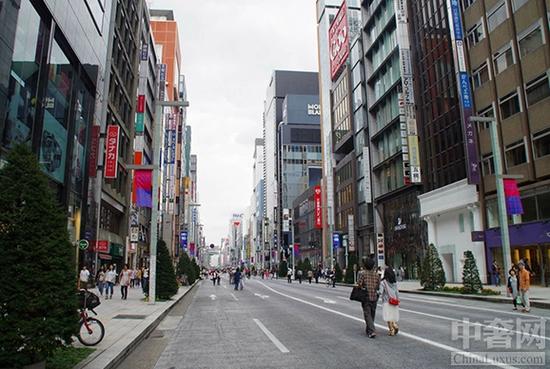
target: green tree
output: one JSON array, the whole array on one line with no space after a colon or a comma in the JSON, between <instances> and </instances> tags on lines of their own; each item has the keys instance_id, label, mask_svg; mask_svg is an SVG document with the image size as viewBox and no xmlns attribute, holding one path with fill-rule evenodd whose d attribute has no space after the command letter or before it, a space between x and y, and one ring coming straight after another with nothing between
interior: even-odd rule
<instances>
[{"instance_id":1,"label":"green tree","mask_svg":"<svg viewBox=\"0 0 550 369\"><path fill-rule=\"evenodd\" d=\"M296 267L295 273L294 277L297 278L298 272L300 269L302 272L302 276L305 276L304 267L303 262L302 260L298 260Z\"/></svg>"},{"instance_id":2,"label":"green tree","mask_svg":"<svg viewBox=\"0 0 550 369\"><path fill-rule=\"evenodd\" d=\"M179 259L176 270L177 270L177 276L181 278L184 274L187 278L188 283L190 284L194 283L195 279L194 277L194 273L191 260L186 252L182 252L179 258Z\"/></svg>"},{"instance_id":3,"label":"green tree","mask_svg":"<svg viewBox=\"0 0 550 369\"><path fill-rule=\"evenodd\" d=\"M166 243L162 240L158 240L157 245L157 249L156 294L157 298L162 299L169 299L178 292L178 286L172 262Z\"/></svg>"},{"instance_id":4,"label":"green tree","mask_svg":"<svg viewBox=\"0 0 550 369\"><path fill-rule=\"evenodd\" d=\"M436 248L432 243L428 247L426 254L422 263L421 274L421 284L425 290L438 290L444 287L446 280L445 273L443 269L442 263L439 257L438 252Z\"/></svg>"},{"instance_id":5,"label":"green tree","mask_svg":"<svg viewBox=\"0 0 550 369\"><path fill-rule=\"evenodd\" d=\"M474 255L471 251L467 250L464 254L465 258L465 262L463 270L463 279L464 293L474 294L480 292L482 288L482 283L479 276L479 273Z\"/></svg>"},{"instance_id":6,"label":"green tree","mask_svg":"<svg viewBox=\"0 0 550 369\"><path fill-rule=\"evenodd\" d=\"M345 283L352 284L355 282L354 271L353 265L358 264L357 256L354 253L349 255L348 263L348 267L346 268L345 279Z\"/></svg>"},{"instance_id":7,"label":"green tree","mask_svg":"<svg viewBox=\"0 0 550 369\"><path fill-rule=\"evenodd\" d=\"M337 282L341 282L343 279L343 273L341 268L338 262L337 264L336 262L335 267L335 277Z\"/></svg>"},{"instance_id":8,"label":"green tree","mask_svg":"<svg viewBox=\"0 0 550 369\"><path fill-rule=\"evenodd\" d=\"M313 270L312 267L310 260L306 257L304 260L303 265L303 269L306 276L308 271Z\"/></svg>"},{"instance_id":9,"label":"green tree","mask_svg":"<svg viewBox=\"0 0 550 369\"><path fill-rule=\"evenodd\" d=\"M279 263L279 267L278 272L280 278L286 278L288 270L287 262L286 261L282 261Z\"/></svg>"},{"instance_id":10,"label":"green tree","mask_svg":"<svg viewBox=\"0 0 550 369\"><path fill-rule=\"evenodd\" d=\"M20 145L15 147L7 157L7 163L0 171L0 269L5 279L0 285L0 367L18 367L47 359L55 349L71 342L78 328L75 262L75 247L70 243L67 228L67 215L58 204L46 177L41 170L38 161L32 152L25 146Z\"/></svg>"},{"instance_id":11,"label":"green tree","mask_svg":"<svg viewBox=\"0 0 550 369\"><path fill-rule=\"evenodd\" d=\"M200 272L200 268L196 261L194 257L191 262L191 269L193 276L193 282L189 282L192 283L194 283L198 278L199 280Z\"/></svg>"}]
</instances>

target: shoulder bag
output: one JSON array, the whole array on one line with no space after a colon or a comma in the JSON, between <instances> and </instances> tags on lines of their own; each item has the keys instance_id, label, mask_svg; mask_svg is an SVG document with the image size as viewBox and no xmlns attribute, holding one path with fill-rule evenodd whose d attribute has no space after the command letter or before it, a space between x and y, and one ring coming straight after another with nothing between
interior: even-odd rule
<instances>
[{"instance_id":1,"label":"shoulder bag","mask_svg":"<svg viewBox=\"0 0 550 369\"><path fill-rule=\"evenodd\" d=\"M366 288L362 288L358 286L354 286L351 291L350 300L355 301L361 302L362 303L368 300L368 292Z\"/></svg>"}]
</instances>

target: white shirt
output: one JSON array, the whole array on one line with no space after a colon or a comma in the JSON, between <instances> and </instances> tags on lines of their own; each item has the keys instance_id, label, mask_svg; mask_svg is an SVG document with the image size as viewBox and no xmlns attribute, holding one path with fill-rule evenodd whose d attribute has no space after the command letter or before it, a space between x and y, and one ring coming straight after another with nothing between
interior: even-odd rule
<instances>
[{"instance_id":1,"label":"white shirt","mask_svg":"<svg viewBox=\"0 0 550 369\"><path fill-rule=\"evenodd\" d=\"M88 282L90 273L86 268L86 270L82 269L80 273L80 281L83 282Z\"/></svg>"},{"instance_id":2,"label":"white shirt","mask_svg":"<svg viewBox=\"0 0 550 369\"><path fill-rule=\"evenodd\" d=\"M130 270L124 270L121 272L120 283L120 284L124 286L130 284Z\"/></svg>"},{"instance_id":3,"label":"white shirt","mask_svg":"<svg viewBox=\"0 0 550 369\"><path fill-rule=\"evenodd\" d=\"M143 278L147 278L149 277L149 273L148 269L144 269L143 274Z\"/></svg>"},{"instance_id":4,"label":"white shirt","mask_svg":"<svg viewBox=\"0 0 550 369\"><path fill-rule=\"evenodd\" d=\"M106 274L105 281L108 282L115 283L117 274L114 270L108 270Z\"/></svg>"}]
</instances>

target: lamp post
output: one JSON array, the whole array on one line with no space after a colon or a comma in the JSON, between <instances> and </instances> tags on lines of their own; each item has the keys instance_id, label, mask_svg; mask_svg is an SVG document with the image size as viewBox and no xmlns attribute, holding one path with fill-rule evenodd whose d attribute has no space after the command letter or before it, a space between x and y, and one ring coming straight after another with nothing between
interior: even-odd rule
<instances>
[{"instance_id":1,"label":"lamp post","mask_svg":"<svg viewBox=\"0 0 550 369\"><path fill-rule=\"evenodd\" d=\"M509 233L507 213L504 190L504 179L500 145L497 128L497 122L495 118L474 116L470 117L470 122L485 123L489 123L490 127L491 143L493 155L493 160L495 173L497 196L499 220L501 237L504 269L506 271L510 270L512 264L511 261L511 257Z\"/></svg>"},{"instance_id":2,"label":"lamp post","mask_svg":"<svg viewBox=\"0 0 550 369\"><path fill-rule=\"evenodd\" d=\"M160 167L160 139L163 115L163 111L165 107L189 107L189 101L157 101L156 106L156 110L155 125L153 139L153 166L133 166L129 169L141 169L146 167L153 170L152 179L152 205L151 224L150 247L150 265L149 270L150 274L149 283L149 304L155 304L156 298L156 271L157 249L158 227L158 219L159 215L158 206L158 179Z\"/></svg>"}]
</instances>

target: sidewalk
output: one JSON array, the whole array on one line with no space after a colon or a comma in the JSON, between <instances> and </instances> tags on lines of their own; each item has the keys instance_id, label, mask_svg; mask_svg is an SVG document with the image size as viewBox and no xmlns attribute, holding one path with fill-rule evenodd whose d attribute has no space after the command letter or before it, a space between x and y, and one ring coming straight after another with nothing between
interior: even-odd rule
<instances>
[{"instance_id":1,"label":"sidewalk","mask_svg":"<svg viewBox=\"0 0 550 369\"><path fill-rule=\"evenodd\" d=\"M505 303L511 303L511 297L506 297L506 287L502 286L498 287L485 285L484 288L496 291L500 291L502 295L491 295L487 296L481 295L471 295L455 293L428 291L423 291L419 281L403 281L398 283L399 291L405 293L411 293L440 296L469 299ZM550 309L550 288L535 286L531 286L529 291L530 293L530 301L532 307L545 308ZM461 284L454 284L450 283L445 285L451 287L461 287Z\"/></svg>"},{"instance_id":2,"label":"sidewalk","mask_svg":"<svg viewBox=\"0 0 550 369\"><path fill-rule=\"evenodd\" d=\"M75 369L106 369L115 368L132 350L143 338L153 330L175 304L191 290L192 286L180 287L178 293L169 301L156 302L153 306L142 300L144 296L141 288L128 288L128 300L121 300L120 286L115 286L114 294L112 299L101 298L101 305L94 309L98 315L94 316L92 312L90 316L95 317L101 321L105 327L105 338L96 346L92 346L97 350L84 361L75 367ZM76 339L73 346L84 347ZM91 291L99 296L98 289L92 289Z\"/></svg>"}]
</instances>

